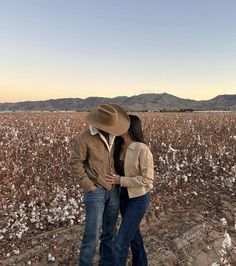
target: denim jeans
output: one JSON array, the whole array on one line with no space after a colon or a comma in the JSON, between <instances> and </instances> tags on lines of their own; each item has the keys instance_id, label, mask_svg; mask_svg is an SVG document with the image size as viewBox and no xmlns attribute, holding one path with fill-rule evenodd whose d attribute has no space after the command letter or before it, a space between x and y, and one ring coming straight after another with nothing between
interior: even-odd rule
<instances>
[{"instance_id":1,"label":"denim jeans","mask_svg":"<svg viewBox=\"0 0 236 266\"><path fill-rule=\"evenodd\" d=\"M100 257L99 266L113 266L112 263L114 248L114 244L116 232L116 225L119 209L119 187L115 187L110 191L103 188L98 188L94 191L89 192L85 192L84 198L85 210L85 224L84 233L80 249L79 266L93 266L93 259L96 252L96 247L98 242L100 225L102 224L102 233L99 240L101 240L99 249L100 253Z\"/></svg>"},{"instance_id":2,"label":"denim jeans","mask_svg":"<svg viewBox=\"0 0 236 266\"><path fill-rule=\"evenodd\" d=\"M115 246L113 266L125 266L127 261L128 251L129 247L131 247L132 255L132 266L147 266L147 256L145 251L142 237L140 231L139 226L142 219L149 205L149 192L142 196L129 199L127 188L121 188L120 199L120 209L122 217L122 221L117 235Z\"/></svg>"}]
</instances>

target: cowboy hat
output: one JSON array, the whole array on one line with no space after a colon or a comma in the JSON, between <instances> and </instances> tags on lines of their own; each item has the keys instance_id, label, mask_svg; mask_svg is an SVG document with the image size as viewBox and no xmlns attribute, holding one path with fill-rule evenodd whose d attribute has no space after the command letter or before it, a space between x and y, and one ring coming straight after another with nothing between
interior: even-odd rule
<instances>
[{"instance_id":1,"label":"cowboy hat","mask_svg":"<svg viewBox=\"0 0 236 266\"><path fill-rule=\"evenodd\" d=\"M101 104L91 110L91 111L87 116L86 118L89 123L95 127L99 129L109 133L115 136L117 136L127 132L130 125L130 119L128 114L119 106L115 104Z\"/></svg>"}]
</instances>

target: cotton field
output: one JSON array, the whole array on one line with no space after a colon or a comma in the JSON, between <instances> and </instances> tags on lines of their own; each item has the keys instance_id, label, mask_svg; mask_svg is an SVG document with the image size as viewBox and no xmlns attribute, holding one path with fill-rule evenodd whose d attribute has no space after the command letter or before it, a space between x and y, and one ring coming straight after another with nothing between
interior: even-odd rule
<instances>
[{"instance_id":1,"label":"cotton field","mask_svg":"<svg viewBox=\"0 0 236 266\"><path fill-rule=\"evenodd\" d=\"M80 131L87 127L85 120L86 113L68 112L16 112L14 113L0 113L0 244L0 256L9 257L20 252L15 244L25 237L55 228L83 223L83 194L75 181L69 177L69 160L74 138ZM200 206L207 217L217 217L222 220L221 206L225 202L231 202L235 204L236 178L236 113L231 112L171 113L151 113L137 113L142 120L146 141L153 153L155 166L155 184L152 194L152 210L157 213L170 205L186 207L191 206Z\"/></svg>"}]
</instances>

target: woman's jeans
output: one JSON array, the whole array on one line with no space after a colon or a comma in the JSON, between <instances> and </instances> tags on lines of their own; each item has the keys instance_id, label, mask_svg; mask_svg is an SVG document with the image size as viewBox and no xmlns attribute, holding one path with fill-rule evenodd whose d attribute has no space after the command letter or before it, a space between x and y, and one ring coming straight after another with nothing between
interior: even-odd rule
<instances>
[{"instance_id":1,"label":"woman's jeans","mask_svg":"<svg viewBox=\"0 0 236 266\"><path fill-rule=\"evenodd\" d=\"M113 266L125 266L127 259L129 246L131 247L132 255L132 266L147 266L147 256L145 251L142 237L140 231L139 226L142 219L149 205L149 193L142 196L133 198L129 198L127 188L121 188L120 199L120 209L122 217L122 221L119 230L116 240L115 247L114 259Z\"/></svg>"},{"instance_id":2,"label":"woman's jeans","mask_svg":"<svg viewBox=\"0 0 236 266\"><path fill-rule=\"evenodd\" d=\"M80 249L79 266L93 266L93 259L96 252L96 247L98 242L99 236L99 228L102 223L102 233L100 239L101 240L99 249L100 251L100 257L99 266L113 266L112 262L114 249L114 243L116 231L116 225L119 209L119 187L116 186L110 191L103 188L98 188L94 191L89 192L85 192L84 198L85 210L85 224L84 233Z\"/></svg>"}]
</instances>

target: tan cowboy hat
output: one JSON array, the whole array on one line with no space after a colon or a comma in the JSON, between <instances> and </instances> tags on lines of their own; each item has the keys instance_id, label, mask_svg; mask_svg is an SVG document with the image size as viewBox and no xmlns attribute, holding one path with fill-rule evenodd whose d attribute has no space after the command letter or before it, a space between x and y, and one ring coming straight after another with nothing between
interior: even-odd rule
<instances>
[{"instance_id":1,"label":"tan cowboy hat","mask_svg":"<svg viewBox=\"0 0 236 266\"><path fill-rule=\"evenodd\" d=\"M89 123L95 127L99 129L109 133L115 136L121 135L122 134L128 131L130 124L130 119L128 114L119 106L115 104L101 104L95 108L91 110L91 111L87 116L86 118Z\"/></svg>"}]
</instances>

